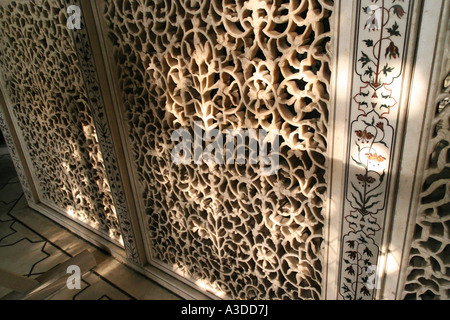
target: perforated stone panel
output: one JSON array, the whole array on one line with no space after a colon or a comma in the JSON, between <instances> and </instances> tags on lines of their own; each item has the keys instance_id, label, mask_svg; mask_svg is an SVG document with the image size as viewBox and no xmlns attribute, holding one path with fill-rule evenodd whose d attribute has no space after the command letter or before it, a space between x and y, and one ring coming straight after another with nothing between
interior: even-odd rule
<instances>
[{"instance_id":1,"label":"perforated stone panel","mask_svg":"<svg viewBox=\"0 0 450 320\"><path fill-rule=\"evenodd\" d=\"M66 26L67 15L66 8L61 1L43 1L11 2L0 2L0 73L12 111L26 147L34 173L41 200L55 206L75 220L83 222L116 241L120 239L120 233L93 121L90 113L82 78L70 32Z\"/></svg>"},{"instance_id":2,"label":"perforated stone panel","mask_svg":"<svg viewBox=\"0 0 450 320\"><path fill-rule=\"evenodd\" d=\"M151 261L156 261L217 295L240 299L319 299L322 292L322 264L323 218L327 186L325 176L328 164L326 160L330 70L330 18L333 8L333 1L324 0L274 1L182 1L178 0L130 1L104 1L108 36L112 39L130 148L139 186L139 197L145 210L142 214ZM171 135L175 129L185 128L193 132L195 121L201 121L203 130L216 128L223 132L228 129L277 129L281 131L280 168L276 175L262 177L259 165L221 165L191 164L175 165L171 159L172 142Z\"/></svg>"}]
</instances>

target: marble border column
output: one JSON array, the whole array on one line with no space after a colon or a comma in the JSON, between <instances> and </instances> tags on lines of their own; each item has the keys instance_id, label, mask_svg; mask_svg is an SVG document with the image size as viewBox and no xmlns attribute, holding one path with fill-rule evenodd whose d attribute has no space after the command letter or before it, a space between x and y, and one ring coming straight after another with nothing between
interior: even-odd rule
<instances>
[{"instance_id":1,"label":"marble border column","mask_svg":"<svg viewBox=\"0 0 450 320\"><path fill-rule=\"evenodd\" d=\"M72 29L72 36L77 53L80 67L88 96L89 104L96 129L105 167L109 181L118 219L121 229L125 250L129 260L139 265L144 265L144 260L138 223L133 214L135 207L130 193L131 189L126 185L129 181L126 171L126 165L124 164L123 151L117 138L118 134L115 121L114 112L109 92L101 91L108 87L100 85L100 81L106 81L102 63L94 51L94 46L98 46L99 42L92 14L92 9L89 1L73 0L65 1L65 6L76 5L81 8L81 29Z\"/></svg>"}]
</instances>

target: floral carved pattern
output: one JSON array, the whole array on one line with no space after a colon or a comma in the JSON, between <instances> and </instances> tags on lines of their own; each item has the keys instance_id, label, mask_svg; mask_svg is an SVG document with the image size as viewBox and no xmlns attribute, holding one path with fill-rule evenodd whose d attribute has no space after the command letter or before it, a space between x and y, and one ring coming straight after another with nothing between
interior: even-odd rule
<instances>
[{"instance_id":1,"label":"floral carved pattern","mask_svg":"<svg viewBox=\"0 0 450 320\"><path fill-rule=\"evenodd\" d=\"M394 147L403 70L405 59L405 45L407 37L411 1L387 0L360 0L359 5L359 14L357 36L355 69L353 80L353 101L351 107L350 142L349 147L344 215L339 287L340 299L373 299L377 284L374 280L379 253L379 245L381 241L389 183L389 171Z\"/></svg>"},{"instance_id":2,"label":"floral carved pattern","mask_svg":"<svg viewBox=\"0 0 450 320\"><path fill-rule=\"evenodd\" d=\"M128 1L105 1L104 14L109 36L112 41L129 143L138 183L138 193L142 203L147 245L151 252L151 262L179 275L220 296L241 299L320 299L322 292L322 273L323 211L326 199L327 141L329 102L330 58L330 18L333 11L333 0L226 1L146 0ZM175 165L170 158L174 144L170 137L174 129L185 128L193 132L194 121L202 122L203 130L217 128L222 132L229 129L275 129L280 131L280 171L271 177L262 177L259 166L237 165L212 166L187 164Z\"/></svg>"}]
</instances>

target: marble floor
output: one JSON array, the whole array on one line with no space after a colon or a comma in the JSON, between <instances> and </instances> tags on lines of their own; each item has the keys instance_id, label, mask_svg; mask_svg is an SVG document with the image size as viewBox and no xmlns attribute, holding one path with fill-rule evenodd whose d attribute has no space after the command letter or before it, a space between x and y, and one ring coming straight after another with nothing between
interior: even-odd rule
<instances>
[{"instance_id":1,"label":"marble floor","mask_svg":"<svg viewBox=\"0 0 450 320\"><path fill-rule=\"evenodd\" d=\"M162 287L119 262L106 253L97 248L28 207L6 146L0 143L0 268L17 273L30 278L35 278L68 259L87 249L94 254L98 265L82 276L82 284L80 289L69 290L66 286L49 297L50 300L179 300L179 297ZM0 287L0 299L9 294L11 290Z\"/></svg>"}]
</instances>

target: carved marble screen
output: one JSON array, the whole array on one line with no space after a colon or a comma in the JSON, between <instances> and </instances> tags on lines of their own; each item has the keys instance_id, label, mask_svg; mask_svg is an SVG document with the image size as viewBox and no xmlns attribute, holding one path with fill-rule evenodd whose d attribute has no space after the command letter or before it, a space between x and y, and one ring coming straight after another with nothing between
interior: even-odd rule
<instances>
[{"instance_id":1,"label":"carved marble screen","mask_svg":"<svg viewBox=\"0 0 450 320\"><path fill-rule=\"evenodd\" d=\"M0 78L11 117L16 124L15 128L22 141L21 147L28 158L28 165L33 173L34 185L38 192L40 202L111 240L120 243L121 235L98 142L95 128L88 104L82 76L78 66L78 61L70 30L66 27L67 13L65 4L58 0L46 1L0 1Z\"/></svg>"},{"instance_id":2,"label":"carved marble screen","mask_svg":"<svg viewBox=\"0 0 450 320\"><path fill-rule=\"evenodd\" d=\"M330 60L330 21L333 10L333 0L216 1L148 0L126 1L103 1L103 17L113 46L114 70L117 74L128 146L137 183L137 197L142 208L140 214L149 262L178 274L220 297L243 299L319 299L322 293L323 262L322 251L327 185L327 131L329 110ZM183 128L193 133L196 120L203 130L255 129L280 130L280 168L275 175L263 176L258 165L240 164L229 165L185 164L177 165L172 162L171 151L176 144L170 140L174 130Z\"/></svg>"}]
</instances>

